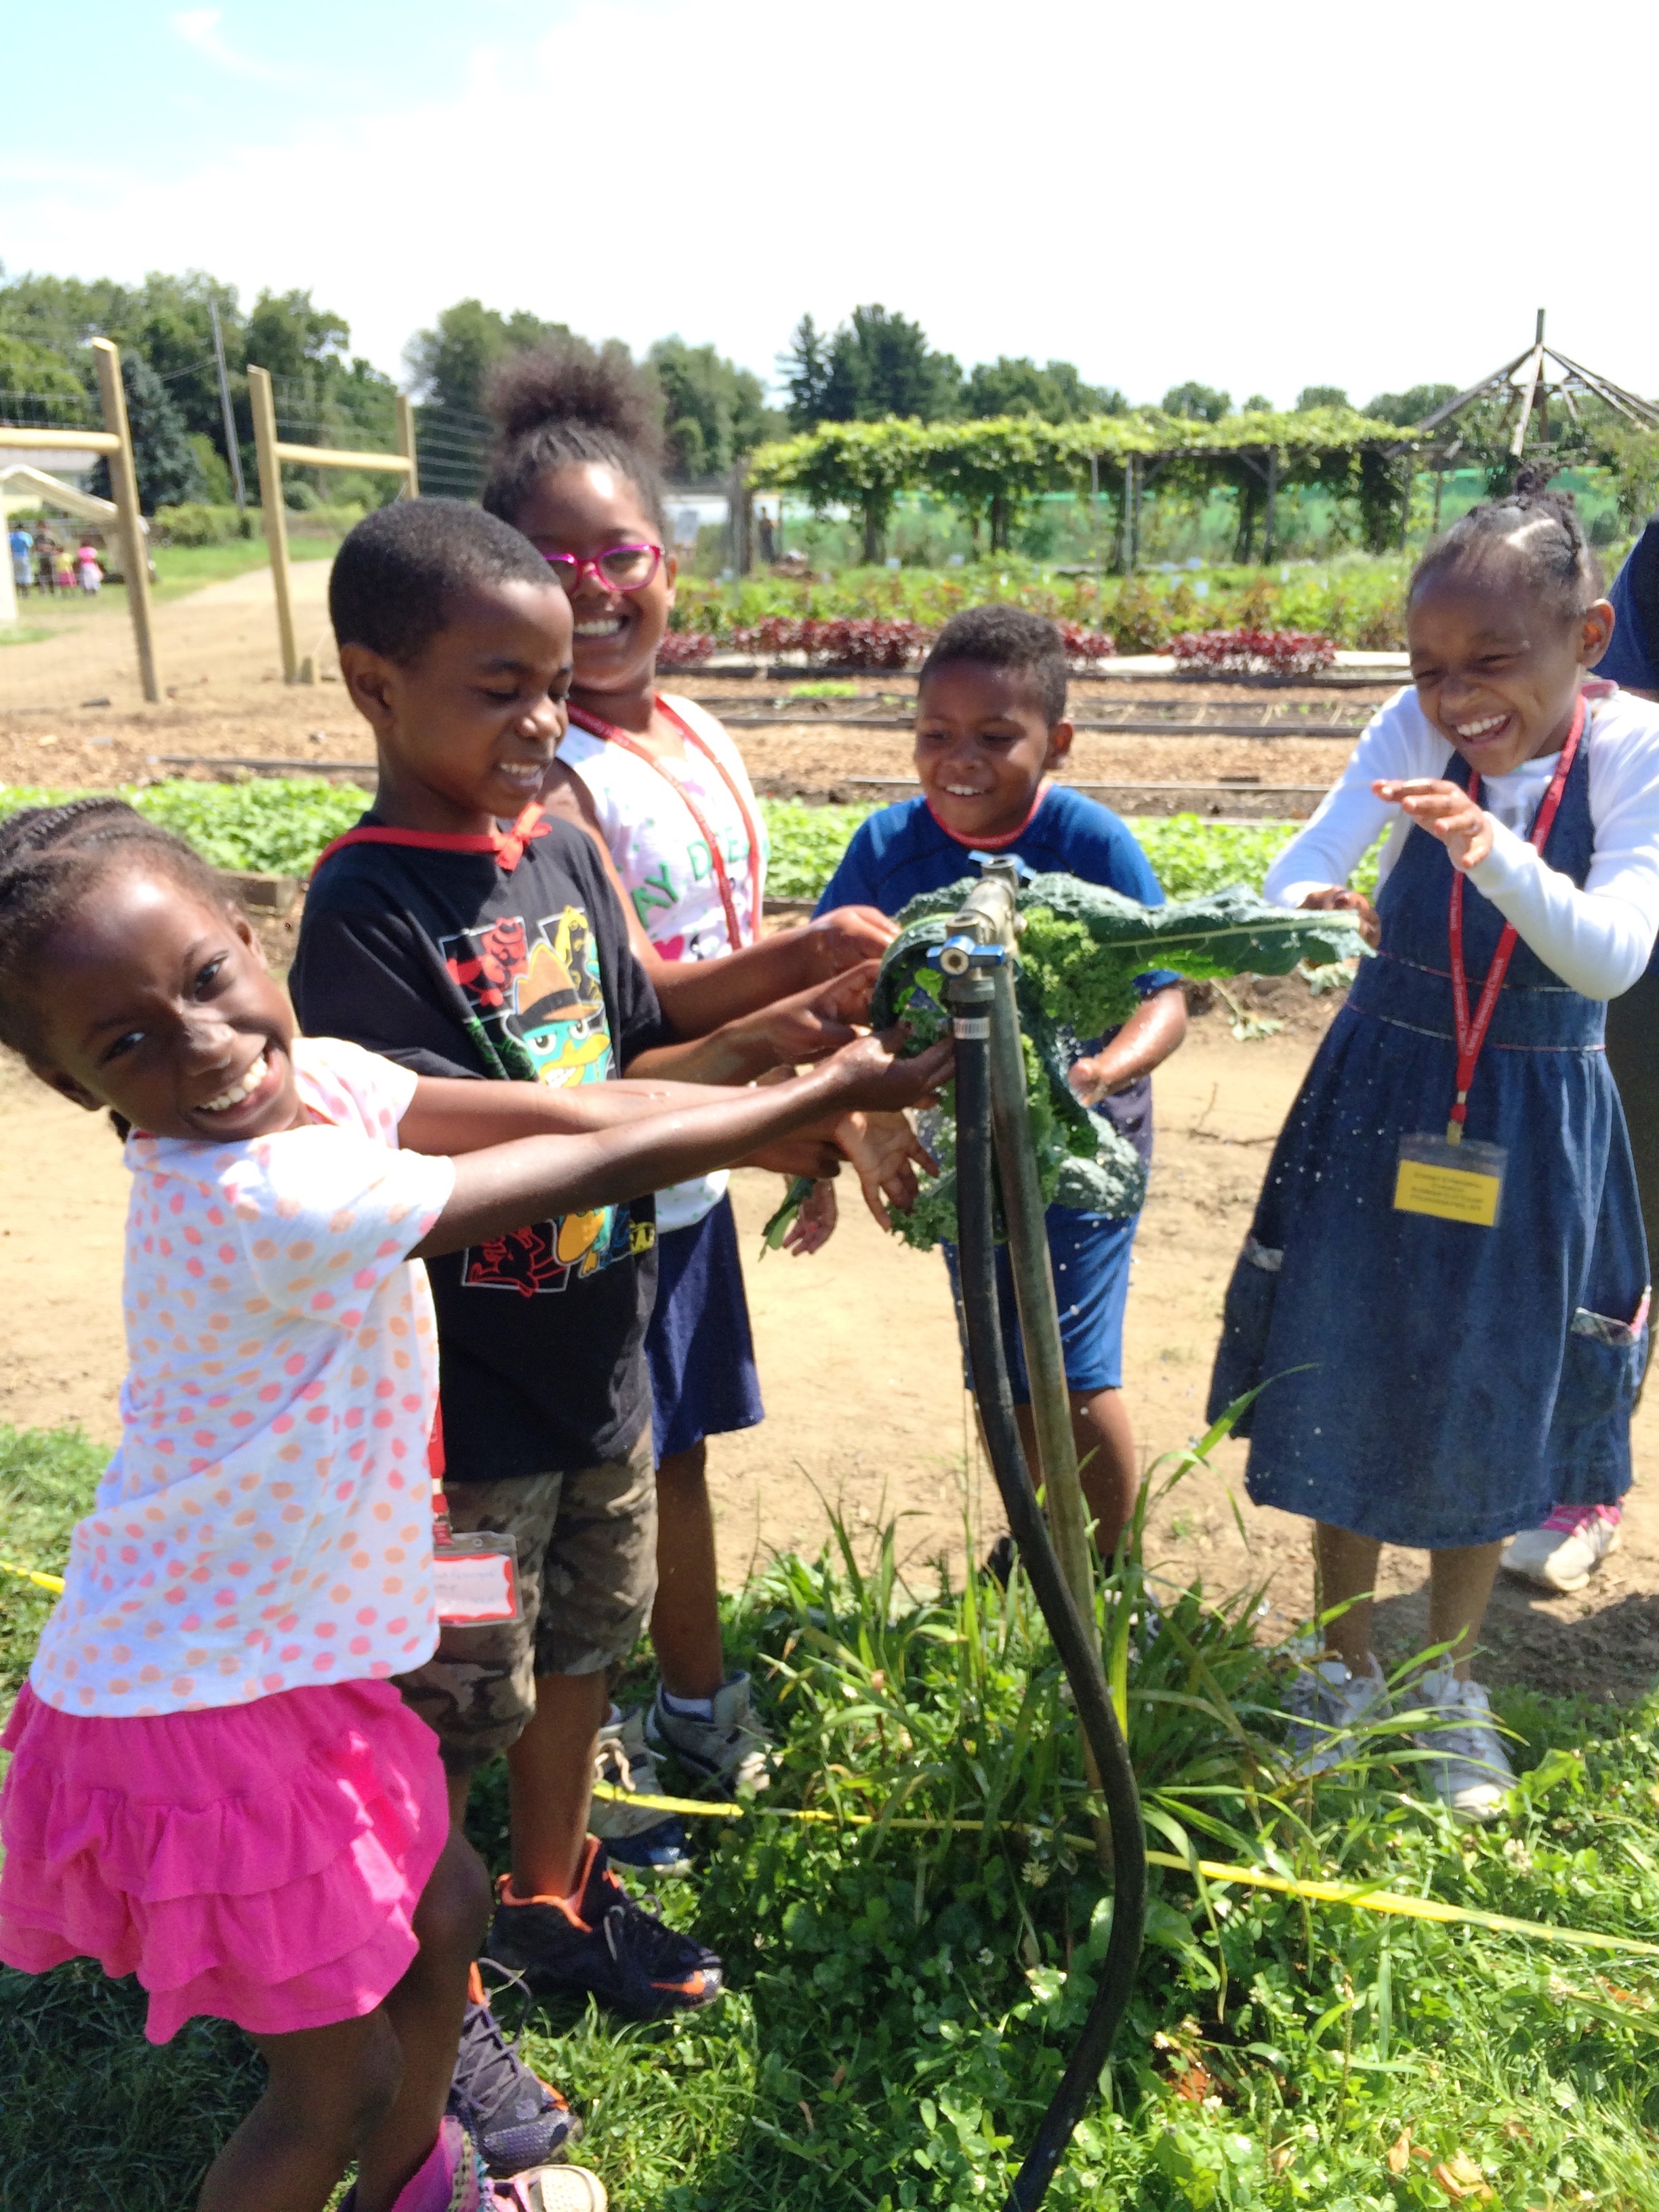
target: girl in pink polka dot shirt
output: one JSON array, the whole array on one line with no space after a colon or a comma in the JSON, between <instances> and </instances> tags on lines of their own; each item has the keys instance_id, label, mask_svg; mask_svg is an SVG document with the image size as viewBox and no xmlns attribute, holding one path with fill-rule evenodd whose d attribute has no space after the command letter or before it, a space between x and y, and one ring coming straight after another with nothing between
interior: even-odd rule
<instances>
[{"instance_id":1,"label":"girl in pink polka dot shirt","mask_svg":"<svg viewBox=\"0 0 1659 2212\"><path fill-rule=\"evenodd\" d=\"M428 1080L345 1042L302 1039L244 921L193 853L112 800L20 813L0 829L0 1037L66 1097L116 1116L133 1178L125 1273L129 1359L119 1448L73 1541L64 1587L1 1742L13 1755L0 1796L0 1960L33 1972L84 1954L146 1986L153 2041L204 2012L241 2025L268 2063L269 2087L208 2173L198 2212L320 2212L354 2158L353 2212L447 2212L532 2201L522 2175L497 2196L457 2123L443 2117L471 1961L491 1902L482 1865L450 1824L436 1741L386 1679L423 1662L436 1644L428 1449L437 1399L435 1336L422 1257L653 1191L836 1113L913 1103L941 1078L941 1054L899 1063L889 1041L865 1037L787 1083L750 1091L621 1082L576 1089Z\"/></svg>"}]
</instances>

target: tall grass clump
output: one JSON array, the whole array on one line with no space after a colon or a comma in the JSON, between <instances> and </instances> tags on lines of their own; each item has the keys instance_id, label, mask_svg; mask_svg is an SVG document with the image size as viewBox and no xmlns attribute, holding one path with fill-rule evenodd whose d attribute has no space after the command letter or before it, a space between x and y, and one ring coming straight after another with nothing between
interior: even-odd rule
<instances>
[{"instance_id":1,"label":"tall grass clump","mask_svg":"<svg viewBox=\"0 0 1659 2212\"><path fill-rule=\"evenodd\" d=\"M1294 1651L1260 1644L1261 1591L1220 1596L1164 1574L1147 1529L1151 1491L1098 1595L1099 1633L1143 1789L1154 1867L1146 1955L1111 2075L1053 2187L1054 2205L1165 2212L1394 2212L1396 2207L1596 2205L1645 2212L1659 2203L1654 1961L1313 1903L1200 1873L1198 1860L1352 1881L1550 1923L1649 1937L1659 1925L1658 1705L1624 1712L1517 1691L1498 1699L1522 1779L1492 1829L1462 1831L1424 1796L1409 1738L1385 1723L1367 1732L1352 1762L1313 1786L1289 1772L1279 1715ZM817 1558L778 1557L726 1605L727 1650L750 1670L783 1748L773 1789L740 1817L694 1820L697 1871L663 1887L663 1911L721 1950L730 1991L706 2014L642 2027L568 2003L505 2005L532 2060L586 2111L583 2154L628 2212L880 2212L995 2204L1054 2086L1090 1997L1110 1924L1110 1885L1095 1866L1077 1732L1062 1680L1023 1574L1004 1590L959 1558L906 1578L890 1527L865 1552L838 1525ZM0 1975L0 2212L88 2197L136 2212L175 2212L257 2084L234 2033L200 2025L159 2056L141 2042L137 1993L75 1966L37 1981ZM494 1869L507 1864L506 1786L498 1764L476 1789L471 1832ZM56 1439L12 1436L9 1467L64 1470ZM1158 1477L1215 1480L1190 1458Z\"/></svg>"}]
</instances>

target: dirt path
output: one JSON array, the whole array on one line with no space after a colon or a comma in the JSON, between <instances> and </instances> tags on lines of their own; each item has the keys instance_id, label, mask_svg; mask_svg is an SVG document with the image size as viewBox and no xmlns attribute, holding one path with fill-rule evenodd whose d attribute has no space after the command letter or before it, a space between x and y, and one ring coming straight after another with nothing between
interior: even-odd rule
<instances>
[{"instance_id":1,"label":"dirt path","mask_svg":"<svg viewBox=\"0 0 1659 2212\"><path fill-rule=\"evenodd\" d=\"M736 1179L736 1200L769 1419L758 1429L714 1441L711 1453L723 1573L733 1583L775 1547L817 1547L835 1508L865 1543L884 1520L900 1515L900 1551L920 1571L944 1552L960 1565L966 1512L976 1553L999 1523L994 1492L973 1443L942 1263L882 1238L847 1182L841 1228L826 1252L810 1261L756 1257L776 1179L745 1173ZM1158 1162L1138 1246L1127 1326L1126 1382L1141 1446L1149 1456L1178 1450L1199 1431L1225 1282L1278 1128L1316 1041L1320 1021L1304 1004L1304 1025L1248 1046L1234 1042L1218 1016L1206 1016L1158 1081ZM126 1184L117 1144L105 1127L9 1070L0 1077L0 1419L25 1425L78 1420L100 1438L113 1438L123 1358L118 1304L119 1246ZM1504 1588L1487 1626L1492 1676L1624 1698L1640 1695L1659 1669L1659 1506L1639 1484L1626 1512L1626 1546L1583 1597L1547 1600ZM1248 1505L1239 1485L1243 1448L1223 1445L1212 1469L1190 1478L1157 1513L1152 1555L1162 1574L1220 1593L1267 1582L1275 1627L1303 1617L1312 1607L1310 1555L1302 1522ZM1382 1642L1399 1656L1426 1640L1422 1556L1389 1553L1383 1559ZM1637 1420L1638 1466L1659 1460L1659 1401L1650 1397Z\"/></svg>"}]
</instances>

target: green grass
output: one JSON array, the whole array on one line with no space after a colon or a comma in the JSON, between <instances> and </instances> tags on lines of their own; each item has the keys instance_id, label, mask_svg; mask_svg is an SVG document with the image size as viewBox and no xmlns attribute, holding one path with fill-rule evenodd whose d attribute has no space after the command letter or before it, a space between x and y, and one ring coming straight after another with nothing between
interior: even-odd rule
<instances>
[{"instance_id":1,"label":"green grass","mask_svg":"<svg viewBox=\"0 0 1659 2212\"><path fill-rule=\"evenodd\" d=\"M51 629L19 623L0 626L0 647L25 644L39 641L55 634Z\"/></svg>"},{"instance_id":2,"label":"green grass","mask_svg":"<svg viewBox=\"0 0 1659 2212\"><path fill-rule=\"evenodd\" d=\"M1065 1842L1085 1810L1074 1727L1023 1577L1006 1596L945 1562L943 1580L913 1592L895 1574L891 1538L869 1572L834 1546L817 1561L780 1559L728 1606L727 1635L787 1747L773 1802L928 1819L927 1833L803 1826L767 1819L702 1828L696 1876L666 1887L666 1911L721 1950L732 1987L706 2015L655 2027L623 2027L568 2004L528 2008L525 2051L585 2108L585 2151L627 2212L878 2212L994 2204L1059 2073L1102 1953L1110 1906L1090 1856ZM1154 1869L1149 1944L1113 2075L1113 2098L1087 2118L1049 2200L1062 2209L1134 2206L1148 2212L1380 2212L1448 2204L1436 2163L1472 2160L1497 2208L1595 2205L1644 2212L1659 2203L1655 2035L1659 1982L1649 1963L1296 1901ZM1355 1879L1547 1922L1651 1936L1659 1922L1658 1705L1626 1711L1515 1691L1498 1698L1524 1781L1492 1829L1466 1834L1415 1800L1400 1740L1377 1730L1364 1760L1315 1791L1287 1786L1274 1742L1286 1657L1255 1647L1249 1596L1224 1604L1164 1588L1162 1626L1128 1672L1132 1741L1156 1845L1190 1837L1204 1854ZM199 2023L161 2054L141 2041L139 1993L76 1965L37 1980L0 1973L0 2209L118 2202L125 2212L177 2212L257 2084L234 2033ZM39 1518L8 1540L43 1564L60 1556L70 1493L93 1469L78 1437L9 1435L0 1447L9 1481L40 1497ZM476 1791L472 1832L493 1868L505 1863L505 1793L499 1764ZM39 1610L10 1585L0 1595L15 1653ZM1388 2154L1405 2130L1421 2151L1393 2176ZM1116 1588L1139 1611L1139 1566L1131 1557Z\"/></svg>"}]
</instances>

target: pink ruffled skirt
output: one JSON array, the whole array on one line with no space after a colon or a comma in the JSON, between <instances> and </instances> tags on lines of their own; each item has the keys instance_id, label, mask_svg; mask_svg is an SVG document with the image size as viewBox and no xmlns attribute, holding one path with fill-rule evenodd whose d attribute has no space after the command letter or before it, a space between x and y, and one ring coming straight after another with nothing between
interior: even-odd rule
<instances>
[{"instance_id":1,"label":"pink ruffled skirt","mask_svg":"<svg viewBox=\"0 0 1659 2212\"><path fill-rule=\"evenodd\" d=\"M411 1917L448 1833L446 1790L436 1738L386 1681L362 1680L285 1691L243 1705L145 1718L99 1718L62 1714L23 1689L0 1741L13 1755L0 1796L0 1960L32 1973L89 1954L113 1978L135 1973L149 1994L146 2036L164 2044L194 2014L217 2014L258 2035L288 2033L372 2011L399 1980L418 1949Z\"/></svg>"}]
</instances>

